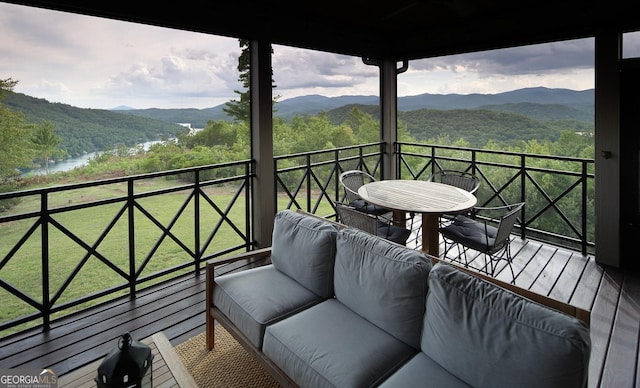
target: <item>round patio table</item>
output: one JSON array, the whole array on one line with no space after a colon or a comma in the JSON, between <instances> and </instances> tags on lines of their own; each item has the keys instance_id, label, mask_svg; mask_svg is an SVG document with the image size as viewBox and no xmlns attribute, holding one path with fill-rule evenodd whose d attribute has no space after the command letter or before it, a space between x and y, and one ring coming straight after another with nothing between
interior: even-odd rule
<instances>
[{"instance_id":1,"label":"round patio table","mask_svg":"<svg viewBox=\"0 0 640 388\"><path fill-rule=\"evenodd\" d=\"M438 222L439 216L445 213L452 213L463 212L470 209L476 205L477 199L474 195L462 189L450 185L434 182L411 180L381 180L362 185L357 192L364 200L378 206L393 210L394 221L401 224L406 223L406 212L420 213L422 217L422 250L435 257L439 257L439 241Z\"/></svg>"}]
</instances>

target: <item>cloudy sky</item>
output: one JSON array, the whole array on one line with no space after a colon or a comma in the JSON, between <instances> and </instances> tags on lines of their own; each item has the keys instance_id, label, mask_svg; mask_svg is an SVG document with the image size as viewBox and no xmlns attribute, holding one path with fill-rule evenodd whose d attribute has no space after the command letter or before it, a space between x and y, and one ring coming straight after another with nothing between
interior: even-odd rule
<instances>
[{"instance_id":1,"label":"cloudy sky","mask_svg":"<svg viewBox=\"0 0 640 388\"><path fill-rule=\"evenodd\" d=\"M12 78L19 81L14 91L32 96L85 108L109 109L119 106L138 108L205 108L218 105L237 97L233 91L241 88L236 67L240 50L237 39L181 31L0 3L0 79ZM594 42L591 38L565 42L428 59L410 62L408 71L398 77L398 94L402 96L430 93L447 94L494 93L536 86L582 90L594 88L593 58ZM310 94L330 96L349 95L377 95L379 85L377 68L365 65L357 58L274 45L273 63L276 92L283 99ZM640 47L635 35L624 48Z\"/></svg>"}]
</instances>

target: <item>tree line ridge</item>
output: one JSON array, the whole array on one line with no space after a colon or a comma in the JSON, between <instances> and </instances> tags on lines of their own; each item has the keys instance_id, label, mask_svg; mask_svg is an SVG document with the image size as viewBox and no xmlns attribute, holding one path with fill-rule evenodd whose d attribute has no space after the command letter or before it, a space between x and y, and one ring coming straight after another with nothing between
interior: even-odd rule
<instances>
[{"instance_id":1,"label":"tree line ridge","mask_svg":"<svg viewBox=\"0 0 640 388\"><path fill-rule=\"evenodd\" d=\"M472 146L483 146L492 136L496 140L556 140L562 131L588 132L593 130L594 90L576 91L567 89L527 88L496 94L425 94L398 98L399 119L416 139L421 140L447 135L454 139L465 138ZM23 112L30 122L38 123L45 119L52 122L61 141L60 147L66 150L68 155L77 155L87 152L108 149L118 144L132 145L165 137L174 137L185 129L175 123L190 123L195 128L204 128L209 121L231 120L223 110L224 104L204 109L146 109L108 110L79 108L7 91L3 103L10 108ZM334 125L340 125L348 119L350 110L357 108L375 118L379 117L378 96L349 96L329 97L309 95L278 101L274 116L286 120L299 116L326 114Z\"/></svg>"}]
</instances>

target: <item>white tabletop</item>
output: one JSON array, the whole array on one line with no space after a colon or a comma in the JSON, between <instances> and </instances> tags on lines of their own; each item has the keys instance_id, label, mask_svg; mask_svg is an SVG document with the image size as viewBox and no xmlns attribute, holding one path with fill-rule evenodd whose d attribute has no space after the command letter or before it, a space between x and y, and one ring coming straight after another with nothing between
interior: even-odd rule
<instances>
[{"instance_id":1,"label":"white tabletop","mask_svg":"<svg viewBox=\"0 0 640 388\"><path fill-rule=\"evenodd\" d=\"M382 180L369 183L359 188L358 193L364 200L378 206L401 211L409 212L437 214L459 212L469 209L476 205L477 199L474 195L462 189L450 185L434 182L411 180Z\"/></svg>"}]
</instances>

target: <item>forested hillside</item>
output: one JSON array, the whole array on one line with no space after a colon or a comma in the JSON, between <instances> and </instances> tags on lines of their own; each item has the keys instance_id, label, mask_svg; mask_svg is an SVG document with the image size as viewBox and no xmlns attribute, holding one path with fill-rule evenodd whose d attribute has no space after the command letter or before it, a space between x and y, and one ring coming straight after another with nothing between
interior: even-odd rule
<instances>
[{"instance_id":1,"label":"forested hillside","mask_svg":"<svg viewBox=\"0 0 640 388\"><path fill-rule=\"evenodd\" d=\"M484 109L517 113L540 120L573 119L593 123L594 109L594 89L579 91L564 89L555 89L540 87L535 87L494 94L432 94L428 93L412 96L402 96L397 98L397 104L399 112L405 112L423 109L449 110L460 109ZM321 112L327 112L348 105L363 105L376 106L380 103L378 96L344 96L334 97L312 96L302 96L279 101L277 116L285 118L289 118L297 114L315 114Z\"/></svg>"},{"instance_id":2,"label":"forested hillside","mask_svg":"<svg viewBox=\"0 0 640 388\"><path fill-rule=\"evenodd\" d=\"M499 112L506 112L517 113L535 119L543 121L562 120L575 120L590 124L594 123L594 116L593 105L587 106L580 108L573 107L562 104L551 104L525 103L509 103L497 105L484 105L478 108Z\"/></svg>"},{"instance_id":3,"label":"forested hillside","mask_svg":"<svg viewBox=\"0 0 640 388\"><path fill-rule=\"evenodd\" d=\"M148 141L169 137L174 137L186 129L177 124L150 118L126 115L107 110L77 108L66 104L54 103L22 94L6 91L4 99L2 103L10 109L22 112L30 123L38 124L45 120L52 123L56 134L61 140L59 148L65 150L70 156L79 155L87 152L107 150L121 144L129 146Z\"/></svg>"},{"instance_id":4,"label":"forested hillside","mask_svg":"<svg viewBox=\"0 0 640 388\"><path fill-rule=\"evenodd\" d=\"M580 92L539 88L532 88L495 95L472 95L468 96L452 95L426 95L398 98L407 106L415 106L421 100L423 104L440 105L447 101L455 106L480 106L473 109L441 109L425 108L398 112L399 125L416 141L432 140L445 137L453 141L462 139L472 147L482 148L490 141L501 144L515 144L520 141L556 141L564 131L586 133L593 131L592 107L588 102L592 95L589 91ZM39 123L43 120L52 121L57 135L62 139L60 146L70 155L77 155L85 152L109 149L118 144L130 145L164 137L174 137L186 130L175 123L189 123L195 128L205 128L209 122L224 121L223 105L206 109L155 109L114 111L76 108L65 104L54 103L17 93L7 92L3 103L11 109L23 112L31 123ZM275 115L288 122L297 117L315 116L318 109L326 115L331 124L339 126L349 123L350 112L355 108L379 121L379 106L369 104L378 98L367 96L347 96L330 98L319 96L306 96L293 99L296 103L285 101L277 103ZM338 102L345 103L362 100L366 104L347 104L325 111L319 109L323 106L329 106ZM300 112L289 118L283 117L280 109L284 105L286 112ZM495 105L481 104L485 102L500 102L512 97L514 102ZM544 104L537 102L516 102L520 100L538 101L546 97L550 103ZM567 104L557 103L562 98L566 98ZM306 109L300 102L307 102Z\"/></svg>"},{"instance_id":5,"label":"forested hillside","mask_svg":"<svg viewBox=\"0 0 640 388\"><path fill-rule=\"evenodd\" d=\"M592 124L594 115L594 89L582 91L539 87L522 89L496 94L426 94L398 97L398 111L403 112L425 109L447 110L458 109L485 109L502 112L512 112L543 121L563 119L572 119ZM315 115L322 112L328 112L348 106L357 106L370 113L379 105L379 98L375 96L354 95L331 97L316 95L307 95L282 100L277 102L274 116L288 120L298 115ZM174 122L190 122L194 128L202 128L210 120L231 120L224 111L225 105L221 104L212 108L200 109L136 109L120 110L121 113L153 118Z\"/></svg>"},{"instance_id":6,"label":"forested hillside","mask_svg":"<svg viewBox=\"0 0 640 388\"><path fill-rule=\"evenodd\" d=\"M452 140L464 139L470 146L482 148L490 141L507 144L513 144L520 141L539 140L557 141L563 131L587 133L593 131L593 124L572 119L550 120L538 120L516 113L500 112L484 109L463 109L449 110L421 109L407 112L398 112L398 119L401 124L406 126L408 133L418 141L433 139L445 136ZM332 124L339 125L347 121L351 110L357 109L379 120L380 114L378 106L364 105L349 105L326 112Z\"/></svg>"}]
</instances>

